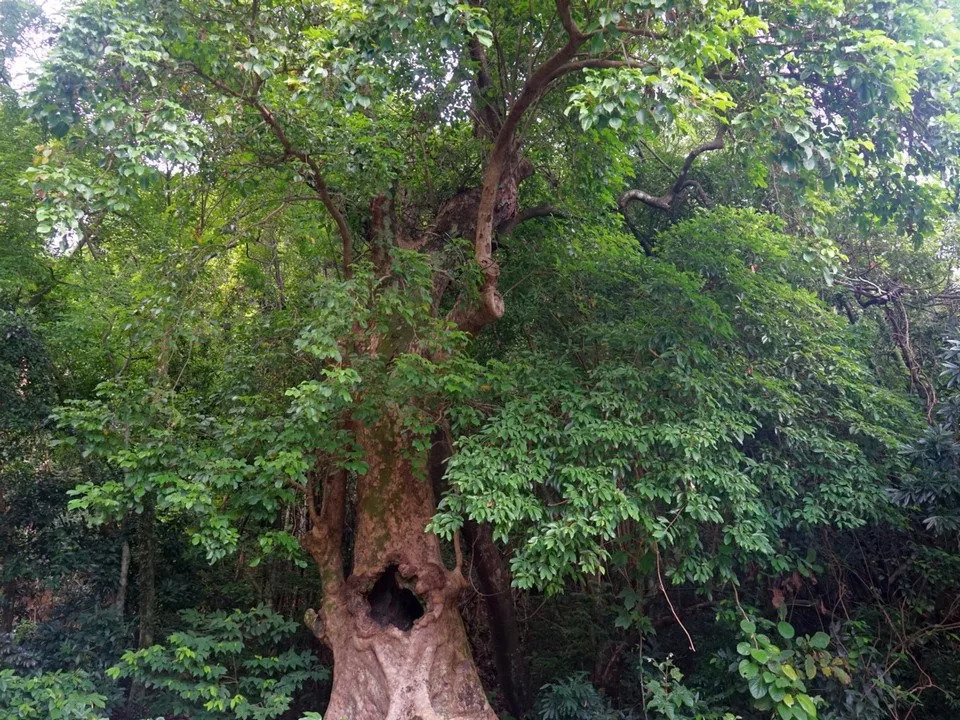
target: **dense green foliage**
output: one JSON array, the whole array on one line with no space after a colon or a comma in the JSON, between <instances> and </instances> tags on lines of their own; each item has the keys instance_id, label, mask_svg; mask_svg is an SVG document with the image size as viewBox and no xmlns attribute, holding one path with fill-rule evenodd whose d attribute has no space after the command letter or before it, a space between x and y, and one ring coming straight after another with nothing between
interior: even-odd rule
<instances>
[{"instance_id":1,"label":"dense green foliage","mask_svg":"<svg viewBox=\"0 0 960 720\"><path fill-rule=\"evenodd\" d=\"M152 694L151 713L186 714L199 720L214 720L231 717L260 720L278 717L289 708L291 699L307 680L327 677L309 652L289 650L277 653L275 649L292 635L297 626L262 606L250 611L219 612L204 616L192 610L183 612L184 629L170 635L166 643L124 653L117 665L108 672L112 678L132 677L157 690Z\"/></svg>"},{"instance_id":2,"label":"dense green foliage","mask_svg":"<svg viewBox=\"0 0 960 720\"><path fill-rule=\"evenodd\" d=\"M343 477L349 502L336 564L349 568L363 512L386 524L389 502L357 500L372 464L360 431L390 417L413 475L442 494L428 527L469 579L458 601L483 686L501 717L703 720L947 720L960 714L960 289L954 285L960 259L960 8L953 0L738 2L281 2L86 0L54 32L44 65L20 93L11 89L11 62L45 21L32 2L0 0L0 624L0 718L318 718L331 691L333 660L299 620L331 596L328 568L316 568L304 538L321 523L321 478ZM490 258L482 256L477 208L490 153L541 64L576 36L583 41L536 96L508 147L517 153L491 187L510 196L495 205ZM481 528L486 529L511 585L500 590L517 615L508 622L483 607ZM497 623L509 623L536 698L512 698L496 661ZM481 305L493 276L507 310L496 322L462 323L462 309Z\"/></svg>"}]
</instances>

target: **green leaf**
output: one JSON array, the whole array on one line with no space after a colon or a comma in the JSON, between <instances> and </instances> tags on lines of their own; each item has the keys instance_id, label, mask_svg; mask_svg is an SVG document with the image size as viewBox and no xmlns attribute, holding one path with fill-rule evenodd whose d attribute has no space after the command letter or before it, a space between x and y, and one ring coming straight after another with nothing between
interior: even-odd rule
<instances>
[{"instance_id":1,"label":"green leaf","mask_svg":"<svg viewBox=\"0 0 960 720\"><path fill-rule=\"evenodd\" d=\"M755 633L756 629L756 625L751 620L745 619L740 622L740 627L744 633L749 634Z\"/></svg>"},{"instance_id":2,"label":"green leaf","mask_svg":"<svg viewBox=\"0 0 960 720\"><path fill-rule=\"evenodd\" d=\"M812 699L807 694L798 694L796 697L797 701L809 717L814 718L818 717L816 707Z\"/></svg>"},{"instance_id":3,"label":"green leaf","mask_svg":"<svg viewBox=\"0 0 960 720\"><path fill-rule=\"evenodd\" d=\"M819 631L810 638L810 645L815 648L820 649L825 649L829 646L830 640L830 636L822 631Z\"/></svg>"},{"instance_id":4,"label":"green leaf","mask_svg":"<svg viewBox=\"0 0 960 720\"><path fill-rule=\"evenodd\" d=\"M778 633L785 639L792 639L795 635L795 631L793 627L790 623L784 621L780 621L777 626Z\"/></svg>"},{"instance_id":5,"label":"green leaf","mask_svg":"<svg viewBox=\"0 0 960 720\"><path fill-rule=\"evenodd\" d=\"M767 693L767 688L763 680L759 674L749 679L748 688L751 696L757 699L763 698Z\"/></svg>"}]
</instances>

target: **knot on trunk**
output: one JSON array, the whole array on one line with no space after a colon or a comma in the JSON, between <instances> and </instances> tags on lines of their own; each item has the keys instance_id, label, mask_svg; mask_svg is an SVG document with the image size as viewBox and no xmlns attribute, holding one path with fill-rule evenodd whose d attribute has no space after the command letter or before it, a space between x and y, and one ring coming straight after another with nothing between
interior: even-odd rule
<instances>
[{"instance_id":1,"label":"knot on trunk","mask_svg":"<svg viewBox=\"0 0 960 720\"><path fill-rule=\"evenodd\" d=\"M304 622L307 627L314 635L318 640L325 641L326 635L325 625L321 616L316 610L310 608L305 611L304 618Z\"/></svg>"}]
</instances>

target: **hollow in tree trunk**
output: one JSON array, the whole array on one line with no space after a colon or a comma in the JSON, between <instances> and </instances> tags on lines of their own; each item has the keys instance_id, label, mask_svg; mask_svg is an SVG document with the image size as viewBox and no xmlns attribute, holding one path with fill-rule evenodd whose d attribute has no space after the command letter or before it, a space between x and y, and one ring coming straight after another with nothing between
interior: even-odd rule
<instances>
[{"instance_id":1,"label":"hollow in tree trunk","mask_svg":"<svg viewBox=\"0 0 960 720\"><path fill-rule=\"evenodd\" d=\"M385 421L376 426L356 428L369 470L358 479L352 573L344 577L341 549L346 483L342 472L325 478L322 507L313 511L313 527L303 542L317 563L323 579L324 599L320 610L308 612L307 621L318 638L330 647L334 656L333 689L325 716L328 720L495 719L481 685L457 605L457 595L465 584L459 561L452 571L443 564L438 538L424 529L435 510L435 499L426 472L426 454L414 451L408 439Z\"/></svg>"}]
</instances>

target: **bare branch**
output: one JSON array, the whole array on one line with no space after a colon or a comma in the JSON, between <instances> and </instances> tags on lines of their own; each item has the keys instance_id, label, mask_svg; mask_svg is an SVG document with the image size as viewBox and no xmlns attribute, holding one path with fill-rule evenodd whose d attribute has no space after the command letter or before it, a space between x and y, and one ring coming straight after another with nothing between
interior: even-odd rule
<instances>
[{"instance_id":1,"label":"bare branch","mask_svg":"<svg viewBox=\"0 0 960 720\"><path fill-rule=\"evenodd\" d=\"M556 5L558 14L565 31L570 39L579 38L583 37L578 27L572 17L570 4L569 0L557 0Z\"/></svg>"},{"instance_id":2,"label":"bare branch","mask_svg":"<svg viewBox=\"0 0 960 720\"><path fill-rule=\"evenodd\" d=\"M553 206L547 205L539 205L522 210L509 219L501 223L497 228L497 234L504 236L511 234L517 225L532 219L546 217L560 217L564 218L568 217L567 213Z\"/></svg>"},{"instance_id":3,"label":"bare branch","mask_svg":"<svg viewBox=\"0 0 960 720\"><path fill-rule=\"evenodd\" d=\"M685 178L697 157L705 152L719 150L724 148L724 135L726 131L726 126L721 126L714 139L695 148L688 154L685 160L680 174L680 178Z\"/></svg>"},{"instance_id":4,"label":"bare branch","mask_svg":"<svg viewBox=\"0 0 960 720\"><path fill-rule=\"evenodd\" d=\"M653 196L641 190L631 189L621 194L618 203L621 213L625 211L627 206L631 200L638 200L652 207L665 211L669 211L674 196L671 191L661 196Z\"/></svg>"}]
</instances>

